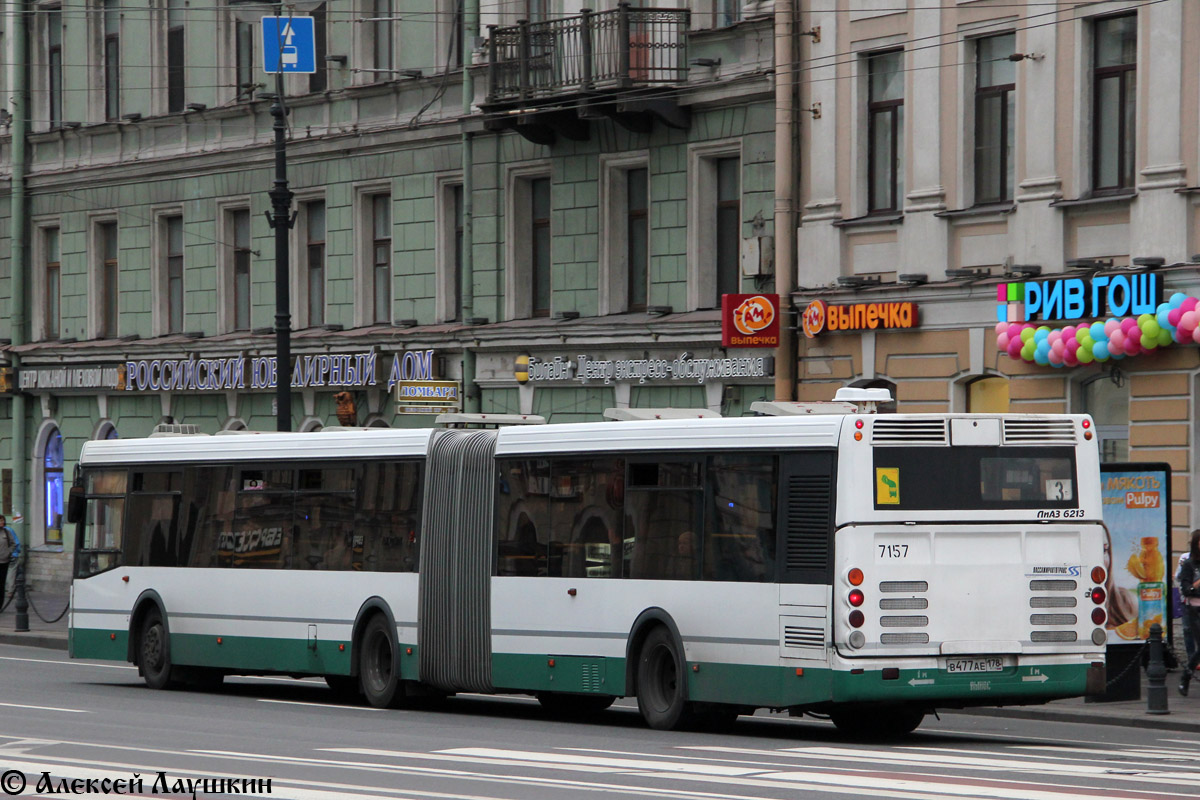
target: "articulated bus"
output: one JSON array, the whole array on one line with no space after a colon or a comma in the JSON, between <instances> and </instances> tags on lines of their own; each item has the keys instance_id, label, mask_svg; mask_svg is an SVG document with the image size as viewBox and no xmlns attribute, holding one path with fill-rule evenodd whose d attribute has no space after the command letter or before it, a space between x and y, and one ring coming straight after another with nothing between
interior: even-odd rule
<instances>
[{"instance_id":1,"label":"articulated bus","mask_svg":"<svg viewBox=\"0 0 1200 800\"><path fill-rule=\"evenodd\" d=\"M69 514L79 525L70 621L71 656L134 662L149 687L215 683L234 673L323 676L333 689L383 708L457 692L531 694L553 713L599 712L620 697L635 697L644 722L657 729L728 722L762 708L826 717L848 732L874 736L907 734L933 709L1037 703L1104 690L1104 546L1098 454L1090 418L1081 415L873 414L848 406L835 413L423 430L334 429L304 434L188 435L87 442L82 452Z\"/></svg>"}]
</instances>

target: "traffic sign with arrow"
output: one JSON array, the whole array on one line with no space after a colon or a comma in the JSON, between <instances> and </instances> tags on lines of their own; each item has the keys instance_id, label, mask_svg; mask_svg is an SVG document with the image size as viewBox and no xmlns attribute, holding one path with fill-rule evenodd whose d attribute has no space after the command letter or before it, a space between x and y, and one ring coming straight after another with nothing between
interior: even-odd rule
<instances>
[{"instance_id":1,"label":"traffic sign with arrow","mask_svg":"<svg viewBox=\"0 0 1200 800\"><path fill-rule=\"evenodd\" d=\"M317 72L315 30L314 20L311 16L270 17L261 19L263 68L266 73L304 73L311 74Z\"/></svg>"}]
</instances>

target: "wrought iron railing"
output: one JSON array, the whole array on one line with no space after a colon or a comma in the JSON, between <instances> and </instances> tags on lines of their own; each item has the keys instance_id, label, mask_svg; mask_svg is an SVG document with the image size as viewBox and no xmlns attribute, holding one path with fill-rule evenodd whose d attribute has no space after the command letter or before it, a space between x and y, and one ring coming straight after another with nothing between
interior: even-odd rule
<instances>
[{"instance_id":1,"label":"wrought iron railing","mask_svg":"<svg viewBox=\"0 0 1200 800\"><path fill-rule=\"evenodd\" d=\"M510 27L489 26L489 102L543 99L574 91L681 83L687 78L687 34L690 10L639 8L622 1L615 10L596 12L584 9L580 15L539 22L522 22Z\"/></svg>"}]
</instances>

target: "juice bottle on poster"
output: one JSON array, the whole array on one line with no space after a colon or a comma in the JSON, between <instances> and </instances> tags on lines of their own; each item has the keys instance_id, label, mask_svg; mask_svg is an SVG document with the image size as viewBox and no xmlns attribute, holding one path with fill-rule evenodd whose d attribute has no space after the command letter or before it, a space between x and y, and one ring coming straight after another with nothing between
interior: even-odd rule
<instances>
[{"instance_id":1,"label":"juice bottle on poster","mask_svg":"<svg viewBox=\"0 0 1200 800\"><path fill-rule=\"evenodd\" d=\"M1129 566L1131 572L1139 579L1138 588L1138 632L1140 638L1148 638L1151 624L1163 625L1165 560L1158 546L1158 537L1141 537L1141 551L1130 559Z\"/></svg>"}]
</instances>

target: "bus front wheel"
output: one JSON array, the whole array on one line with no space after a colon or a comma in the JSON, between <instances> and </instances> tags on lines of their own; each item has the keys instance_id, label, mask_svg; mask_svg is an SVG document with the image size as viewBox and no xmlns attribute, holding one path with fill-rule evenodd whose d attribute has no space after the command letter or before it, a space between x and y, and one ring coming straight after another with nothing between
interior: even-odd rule
<instances>
[{"instance_id":1,"label":"bus front wheel","mask_svg":"<svg viewBox=\"0 0 1200 800\"><path fill-rule=\"evenodd\" d=\"M160 612L156 609L148 611L143 621L139 638L139 667L145 682L151 689L165 689L173 685L172 672L167 635Z\"/></svg>"},{"instance_id":2,"label":"bus front wheel","mask_svg":"<svg viewBox=\"0 0 1200 800\"><path fill-rule=\"evenodd\" d=\"M360 666L361 687L364 695L371 705L378 708L396 707L404 699L405 691L395 659L396 648L394 634L384 615L376 615L368 623L364 631L361 642Z\"/></svg>"},{"instance_id":3,"label":"bus front wheel","mask_svg":"<svg viewBox=\"0 0 1200 800\"><path fill-rule=\"evenodd\" d=\"M684 660L669 632L664 627L658 627L649 634L644 642L639 655L636 678L638 708L643 718L650 727L659 730L672 730L686 725L690 720L690 705L687 699L685 665Z\"/></svg>"}]
</instances>

